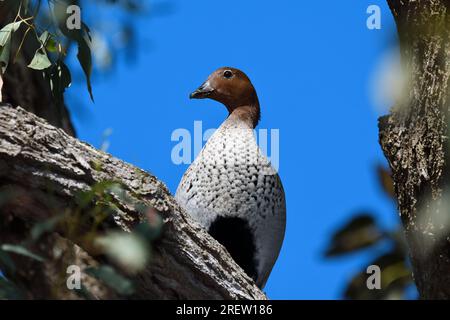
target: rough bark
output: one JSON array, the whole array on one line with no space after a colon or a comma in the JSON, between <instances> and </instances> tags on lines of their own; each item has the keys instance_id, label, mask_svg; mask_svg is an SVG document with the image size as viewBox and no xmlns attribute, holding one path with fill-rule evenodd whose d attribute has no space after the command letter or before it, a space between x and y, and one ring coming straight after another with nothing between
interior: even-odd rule
<instances>
[{"instance_id":1,"label":"rough bark","mask_svg":"<svg viewBox=\"0 0 450 320\"><path fill-rule=\"evenodd\" d=\"M6 203L2 201L0 211L0 242L21 243L33 225L59 213L77 206L75 199L80 192L89 190L93 184L104 181L119 181L126 191L128 200L124 201L119 197L114 196L114 203L117 208L111 219L104 223L104 229L120 229L128 232L137 224L146 220L132 203L142 203L156 210L164 221L162 235L153 243L151 263L145 271L133 277L138 291L132 298L148 299L265 299L265 296L234 262L226 250L185 214L172 197L166 187L152 175L119 160L71 137L34 115L20 108L0 107L0 194L13 194ZM29 248L47 259L43 263L24 257L14 256L20 272L10 277L27 293L27 298L77 298L75 294L66 287L65 276L58 271L73 263L83 267L100 264L105 257L97 256L90 244L59 230L47 233L44 238ZM83 273L83 283L96 298L122 298L95 279Z\"/></svg>"},{"instance_id":2,"label":"rough bark","mask_svg":"<svg viewBox=\"0 0 450 320\"><path fill-rule=\"evenodd\" d=\"M415 281L421 297L425 299L450 299L450 250L449 237L450 217L448 197L449 176L448 157L448 113L449 107L448 84L450 73L450 0L387 0L396 21L398 30L403 68L408 73L407 85L402 98L392 109L390 115L380 118L379 124L380 134L380 143L392 170L401 218L404 226L409 247Z\"/></svg>"}]
</instances>

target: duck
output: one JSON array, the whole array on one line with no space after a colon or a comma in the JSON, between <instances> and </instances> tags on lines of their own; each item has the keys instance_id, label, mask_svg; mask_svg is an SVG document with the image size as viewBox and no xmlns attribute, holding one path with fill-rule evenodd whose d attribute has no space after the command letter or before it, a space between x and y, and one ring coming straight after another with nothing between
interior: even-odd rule
<instances>
[{"instance_id":1,"label":"duck","mask_svg":"<svg viewBox=\"0 0 450 320\"><path fill-rule=\"evenodd\" d=\"M286 205L284 189L278 173L258 147L254 132L261 118L260 104L255 88L247 75L241 70L230 67L222 67L213 72L201 86L189 95L191 99L212 99L224 105L229 113L224 121L208 140L204 147L185 172L176 191L175 199L193 219L206 229L211 236L224 246L234 260L255 283L260 289L264 287L279 255L284 238L286 225Z\"/></svg>"}]
</instances>

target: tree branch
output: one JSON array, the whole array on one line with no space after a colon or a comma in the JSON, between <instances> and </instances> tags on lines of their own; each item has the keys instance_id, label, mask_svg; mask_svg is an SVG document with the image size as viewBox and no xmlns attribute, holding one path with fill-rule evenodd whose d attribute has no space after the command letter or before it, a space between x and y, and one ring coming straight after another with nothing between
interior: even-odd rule
<instances>
[{"instance_id":1,"label":"tree branch","mask_svg":"<svg viewBox=\"0 0 450 320\"><path fill-rule=\"evenodd\" d=\"M448 84L450 73L450 29L449 0L387 0L397 23L399 36L403 68L407 73L408 86L402 98L392 110L390 115L380 118L379 125L381 146L392 170L400 213L408 241L415 280L421 297L427 299L450 299L450 248L448 240L450 221L449 207L445 205L448 189Z\"/></svg>"},{"instance_id":2,"label":"tree branch","mask_svg":"<svg viewBox=\"0 0 450 320\"><path fill-rule=\"evenodd\" d=\"M164 221L162 236L153 243L151 262L146 270L133 278L138 290L132 298L145 299L266 299L265 295L257 288L253 282L232 259L222 246L207 234L205 230L187 216L174 200L165 185L153 176L73 138L34 115L20 108L0 107L0 194L13 190L15 196L1 206L0 223L0 242L21 243L34 225L77 205L75 199L80 192L89 190L93 184L105 181L117 181L121 183L131 202L140 202L155 209ZM83 268L98 265L104 258L95 254L91 244L61 232L50 232L31 249L47 259L44 263L17 256L14 260L20 272L10 277L26 291L28 298L77 298L75 294L65 286L66 276L56 271L74 263ZM143 215L127 202L115 196L114 203L117 208L112 220L102 226L107 229L118 228L128 232L137 224L145 220ZM121 298L103 284L84 273L82 280L94 298Z\"/></svg>"}]
</instances>

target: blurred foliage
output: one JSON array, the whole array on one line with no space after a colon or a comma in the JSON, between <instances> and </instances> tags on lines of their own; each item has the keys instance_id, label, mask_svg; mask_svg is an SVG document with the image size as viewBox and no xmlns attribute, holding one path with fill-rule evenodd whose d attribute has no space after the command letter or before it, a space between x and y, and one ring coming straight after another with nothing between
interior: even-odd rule
<instances>
[{"instance_id":1,"label":"blurred foliage","mask_svg":"<svg viewBox=\"0 0 450 320\"><path fill-rule=\"evenodd\" d=\"M379 230L374 219L370 214L364 213L360 213L343 228L334 234L330 245L326 253L327 256L330 257L344 254L369 247L380 241L383 236L382 231Z\"/></svg>"},{"instance_id":2,"label":"blurred foliage","mask_svg":"<svg viewBox=\"0 0 450 320\"><path fill-rule=\"evenodd\" d=\"M107 71L113 66L117 52L124 50L129 58L134 56L138 42L136 38L136 21L138 16L158 15L170 13L171 7L169 2L161 2L149 4L150 0L139 1L134 0L2 0L0 10L9 10L10 21L2 21L3 26L0 32L0 74L7 72L9 63L14 62L26 41L32 40L38 44L33 58L29 63L28 67L42 72L49 82L51 86L53 97L57 103L62 103L65 90L70 86L73 78L71 74L76 69L70 70L66 64L66 59L69 55L71 47L76 47L78 62L85 76L87 90L92 100L94 99L91 77L95 64L98 71ZM74 22L76 12L70 9L74 4L81 9L80 28L73 28L66 21ZM15 36L20 44L16 52L12 52L12 42Z\"/></svg>"},{"instance_id":3,"label":"blurred foliage","mask_svg":"<svg viewBox=\"0 0 450 320\"><path fill-rule=\"evenodd\" d=\"M359 300L364 299L378 300L393 299L406 299L409 288L414 285L411 268L409 262L407 247L404 237L403 230L400 225L396 230L383 229L377 221L377 214L366 212L359 212L349 222L335 232L325 252L325 256L329 258L344 257L350 254L356 254L364 249L369 250L375 257L364 266L362 270L355 275L353 277L347 285L343 295L345 299ZM387 196L395 203L395 194L394 187L389 170L379 165L376 169L379 183L382 189ZM367 286L367 280L371 274L366 272L368 266L375 265L379 267L381 271L381 290L375 289L369 290Z\"/></svg>"},{"instance_id":4,"label":"blurred foliage","mask_svg":"<svg viewBox=\"0 0 450 320\"><path fill-rule=\"evenodd\" d=\"M103 262L97 267L89 267L82 271L87 274L100 280L120 295L130 295L134 293L134 287L132 277L145 269L151 261L151 243L160 236L163 224L162 218L155 209L129 196L129 192L120 183L112 181L103 181L94 185L87 191L78 193L75 198L75 207L55 215L44 221L34 224L30 230L29 237L18 244L0 243L0 270L4 271L6 276L15 274L17 270L12 255L19 255L25 258L35 260L40 263L45 263L46 259L33 252L31 248L35 248L44 235L54 232L58 233L80 245L94 257L105 257L98 260ZM114 214L120 214L117 205L118 203L139 212L141 221L128 232L120 230L114 222ZM0 271L0 299L18 299L24 296L17 285L3 276ZM94 297L87 288L83 286L76 293L82 297L88 299ZM60 271L63 277L67 277L66 269Z\"/></svg>"},{"instance_id":5,"label":"blurred foliage","mask_svg":"<svg viewBox=\"0 0 450 320\"><path fill-rule=\"evenodd\" d=\"M132 281L118 273L115 269L107 265L103 265L97 268L88 268L84 271L88 274L102 281L117 292L118 294L123 295L130 295L134 293L134 287Z\"/></svg>"},{"instance_id":6,"label":"blurred foliage","mask_svg":"<svg viewBox=\"0 0 450 320\"><path fill-rule=\"evenodd\" d=\"M5 252L9 252L17 254L31 258L40 262L44 262L46 260L45 259L33 253L27 249L22 246L9 244L2 244L0 247L1 250L5 253Z\"/></svg>"}]
</instances>

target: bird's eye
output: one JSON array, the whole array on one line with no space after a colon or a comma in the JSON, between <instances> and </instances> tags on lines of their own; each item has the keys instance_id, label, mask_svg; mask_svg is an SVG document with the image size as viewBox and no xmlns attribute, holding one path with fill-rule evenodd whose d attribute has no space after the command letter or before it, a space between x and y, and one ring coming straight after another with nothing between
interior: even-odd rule
<instances>
[{"instance_id":1,"label":"bird's eye","mask_svg":"<svg viewBox=\"0 0 450 320\"><path fill-rule=\"evenodd\" d=\"M228 70L225 70L223 74L224 77L228 79L232 78L233 74L232 71Z\"/></svg>"}]
</instances>

